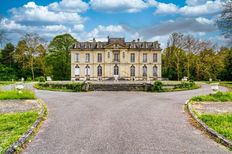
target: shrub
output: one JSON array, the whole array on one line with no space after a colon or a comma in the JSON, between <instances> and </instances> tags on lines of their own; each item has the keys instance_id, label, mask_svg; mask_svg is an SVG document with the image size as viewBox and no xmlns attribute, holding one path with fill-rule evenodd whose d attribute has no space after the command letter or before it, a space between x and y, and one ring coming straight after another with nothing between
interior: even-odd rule
<instances>
[{"instance_id":1,"label":"shrub","mask_svg":"<svg viewBox=\"0 0 232 154\"><path fill-rule=\"evenodd\" d=\"M181 84L175 85L174 89L190 89L194 87L195 85L194 81L190 81L188 82L182 82Z\"/></svg>"},{"instance_id":2,"label":"shrub","mask_svg":"<svg viewBox=\"0 0 232 154\"><path fill-rule=\"evenodd\" d=\"M32 78L31 77L27 77L26 81L32 81Z\"/></svg>"},{"instance_id":3,"label":"shrub","mask_svg":"<svg viewBox=\"0 0 232 154\"><path fill-rule=\"evenodd\" d=\"M165 91L163 89L163 85L161 81L155 81L152 88L152 91L160 92Z\"/></svg>"},{"instance_id":4,"label":"shrub","mask_svg":"<svg viewBox=\"0 0 232 154\"><path fill-rule=\"evenodd\" d=\"M61 90L68 91L79 92L83 91L83 89L84 83L38 83L37 85L36 83L34 87L38 89L49 90Z\"/></svg>"},{"instance_id":5,"label":"shrub","mask_svg":"<svg viewBox=\"0 0 232 154\"><path fill-rule=\"evenodd\" d=\"M44 76L39 76L41 77L38 77L34 80L41 82L45 82L46 81Z\"/></svg>"}]
</instances>

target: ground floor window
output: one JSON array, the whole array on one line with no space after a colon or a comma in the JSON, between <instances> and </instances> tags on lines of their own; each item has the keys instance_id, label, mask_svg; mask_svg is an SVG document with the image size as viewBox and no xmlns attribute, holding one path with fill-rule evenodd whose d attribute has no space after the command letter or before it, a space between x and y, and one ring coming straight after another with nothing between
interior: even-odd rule
<instances>
[{"instance_id":1,"label":"ground floor window","mask_svg":"<svg viewBox=\"0 0 232 154\"><path fill-rule=\"evenodd\" d=\"M157 77L157 73L158 69L156 65L154 66L153 67L153 76L156 77Z\"/></svg>"},{"instance_id":2,"label":"ground floor window","mask_svg":"<svg viewBox=\"0 0 232 154\"><path fill-rule=\"evenodd\" d=\"M102 75L102 66L99 65L97 68L97 73L100 78Z\"/></svg>"},{"instance_id":3,"label":"ground floor window","mask_svg":"<svg viewBox=\"0 0 232 154\"><path fill-rule=\"evenodd\" d=\"M119 69L118 65L115 65L114 68L114 75L119 75Z\"/></svg>"},{"instance_id":4,"label":"ground floor window","mask_svg":"<svg viewBox=\"0 0 232 154\"><path fill-rule=\"evenodd\" d=\"M75 67L75 76L79 76L80 74L80 68L77 64Z\"/></svg>"},{"instance_id":5,"label":"ground floor window","mask_svg":"<svg viewBox=\"0 0 232 154\"><path fill-rule=\"evenodd\" d=\"M146 77L147 75L147 66L145 64L143 67L143 77Z\"/></svg>"},{"instance_id":6,"label":"ground floor window","mask_svg":"<svg viewBox=\"0 0 232 154\"><path fill-rule=\"evenodd\" d=\"M130 69L130 73L131 77L134 77L135 75L135 66L133 64Z\"/></svg>"},{"instance_id":7,"label":"ground floor window","mask_svg":"<svg viewBox=\"0 0 232 154\"><path fill-rule=\"evenodd\" d=\"M90 76L90 66L88 64L85 68L85 74L86 76Z\"/></svg>"}]
</instances>

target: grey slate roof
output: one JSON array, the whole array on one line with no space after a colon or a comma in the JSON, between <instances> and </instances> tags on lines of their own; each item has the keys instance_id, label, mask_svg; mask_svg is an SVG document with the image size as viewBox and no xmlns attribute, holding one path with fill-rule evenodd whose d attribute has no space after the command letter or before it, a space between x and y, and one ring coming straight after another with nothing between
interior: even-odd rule
<instances>
[{"instance_id":1,"label":"grey slate roof","mask_svg":"<svg viewBox=\"0 0 232 154\"><path fill-rule=\"evenodd\" d=\"M159 51L161 50L160 45L158 42L159 41L151 42L145 42L147 41L141 42L140 42L139 38L137 41L133 40L132 42L127 42L126 43L125 38L109 38L108 36L108 41L106 42L96 42L96 41L94 38L92 42L76 42L74 46L73 45L73 49L88 50L93 50L104 49L111 45L115 44L119 44L120 45L119 49L121 47L129 49L138 50L155 50Z\"/></svg>"}]
</instances>

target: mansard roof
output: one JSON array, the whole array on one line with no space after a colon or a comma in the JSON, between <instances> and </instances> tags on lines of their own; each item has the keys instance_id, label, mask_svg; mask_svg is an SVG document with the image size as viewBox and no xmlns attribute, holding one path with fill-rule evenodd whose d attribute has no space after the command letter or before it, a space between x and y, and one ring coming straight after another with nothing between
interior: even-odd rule
<instances>
[{"instance_id":1,"label":"mansard roof","mask_svg":"<svg viewBox=\"0 0 232 154\"><path fill-rule=\"evenodd\" d=\"M106 42L97 42L94 37L92 42L76 42L73 47L73 49L86 50L94 50L110 48L123 48L137 50L154 50L159 51L161 50L160 45L158 42L159 41L151 42L145 42L147 41L140 42L139 38L137 41L134 40L130 42L126 42L125 39L126 38L109 38L108 36L108 41Z\"/></svg>"}]
</instances>

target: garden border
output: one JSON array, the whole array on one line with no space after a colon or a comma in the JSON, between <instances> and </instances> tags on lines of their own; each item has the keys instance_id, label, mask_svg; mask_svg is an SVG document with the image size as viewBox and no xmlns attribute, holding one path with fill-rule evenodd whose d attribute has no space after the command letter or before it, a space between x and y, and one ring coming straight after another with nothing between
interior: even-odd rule
<instances>
[{"instance_id":1,"label":"garden border","mask_svg":"<svg viewBox=\"0 0 232 154\"><path fill-rule=\"evenodd\" d=\"M37 102L40 106L40 111L39 116L30 128L15 142L5 151L5 154L12 154L16 152L18 148L23 146L28 140L31 136L36 130L40 124L42 122L46 112L46 108L44 102L41 100L37 100Z\"/></svg>"},{"instance_id":2,"label":"garden border","mask_svg":"<svg viewBox=\"0 0 232 154\"><path fill-rule=\"evenodd\" d=\"M230 149L232 149L232 143L231 141L227 139L223 136L215 131L209 127L201 120L200 120L192 110L192 106L191 105L190 100L187 100L185 104L186 104L188 112L193 119L198 123L201 128L204 128L202 129L211 136L217 141Z\"/></svg>"}]
</instances>

